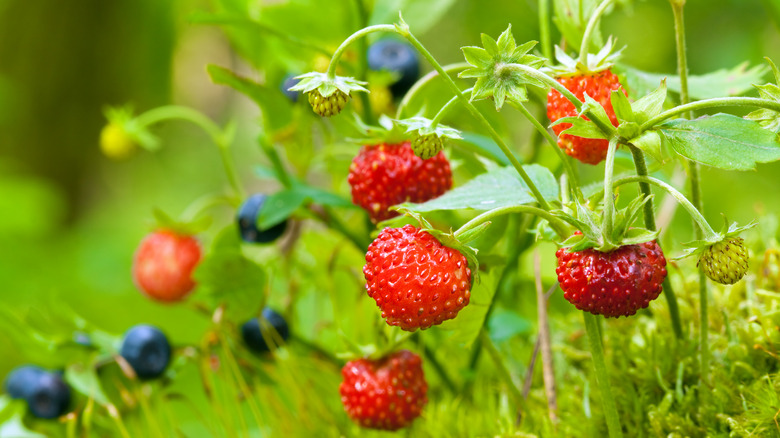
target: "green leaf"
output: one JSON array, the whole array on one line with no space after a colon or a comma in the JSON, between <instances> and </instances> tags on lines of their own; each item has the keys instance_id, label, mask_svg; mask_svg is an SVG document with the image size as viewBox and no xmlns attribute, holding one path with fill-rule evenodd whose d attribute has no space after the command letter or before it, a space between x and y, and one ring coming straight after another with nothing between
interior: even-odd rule
<instances>
[{"instance_id":1,"label":"green leaf","mask_svg":"<svg viewBox=\"0 0 780 438\"><path fill-rule=\"evenodd\" d=\"M771 162L780 159L780 145L777 140L777 135L762 128L758 123L728 114L718 114L691 120L678 119L665 122L657 127L663 143L679 154L691 160L714 167L730 170L750 170L755 168L757 163Z\"/></svg>"},{"instance_id":2,"label":"green leaf","mask_svg":"<svg viewBox=\"0 0 780 438\"><path fill-rule=\"evenodd\" d=\"M207 65L207 72L214 83L228 86L243 94L253 100L262 109L265 130L276 131L288 125L292 120L292 112L291 105L286 101L284 95L276 90L271 90L249 79L237 75L228 69L214 65Z\"/></svg>"},{"instance_id":3,"label":"green leaf","mask_svg":"<svg viewBox=\"0 0 780 438\"><path fill-rule=\"evenodd\" d=\"M553 10L554 12L553 21L567 42L569 46L579 48L590 16L598 5L597 0L553 0ZM597 26L592 37L592 42L594 46L600 46L603 41L598 27Z\"/></svg>"},{"instance_id":4,"label":"green leaf","mask_svg":"<svg viewBox=\"0 0 780 438\"><path fill-rule=\"evenodd\" d=\"M509 160L498 145L489 137L471 132L461 132L463 139L459 143L469 145L478 154L488 157L497 162L505 166L509 166L511 164Z\"/></svg>"},{"instance_id":5,"label":"green leaf","mask_svg":"<svg viewBox=\"0 0 780 438\"><path fill-rule=\"evenodd\" d=\"M310 201L320 205L347 208L357 208L350 200L338 195L316 187L302 184L296 184L293 189L305 196L307 201Z\"/></svg>"},{"instance_id":6,"label":"green leaf","mask_svg":"<svg viewBox=\"0 0 780 438\"><path fill-rule=\"evenodd\" d=\"M616 90L611 93L611 102L617 119L621 122L635 122L636 120L631 104L622 90Z\"/></svg>"},{"instance_id":7,"label":"green leaf","mask_svg":"<svg viewBox=\"0 0 780 438\"><path fill-rule=\"evenodd\" d=\"M493 313L487 325L489 330L490 337L494 342L499 343L508 340L517 335L530 333L533 326L530 321L514 311L498 308Z\"/></svg>"},{"instance_id":8,"label":"green leaf","mask_svg":"<svg viewBox=\"0 0 780 438\"><path fill-rule=\"evenodd\" d=\"M662 112L664 103L667 95L666 80L662 80L660 86L651 93L634 102L632 108L635 115L635 122L641 125Z\"/></svg>"},{"instance_id":9,"label":"green leaf","mask_svg":"<svg viewBox=\"0 0 780 438\"><path fill-rule=\"evenodd\" d=\"M480 281L474 284L471 291L471 296L469 304L463 309L459 313L456 318L446 321L440 326L442 330L450 332L447 342L467 348L471 346L481 331L486 315L495 294L498 280L504 268L503 264L493 268L480 276Z\"/></svg>"},{"instance_id":10,"label":"green leaf","mask_svg":"<svg viewBox=\"0 0 780 438\"><path fill-rule=\"evenodd\" d=\"M569 123L572 125L561 133L561 134L565 133L571 135L586 138L607 139L607 137L598 127L594 122L581 117L564 117L555 121L551 126L553 126L564 123Z\"/></svg>"},{"instance_id":11,"label":"green leaf","mask_svg":"<svg viewBox=\"0 0 780 438\"><path fill-rule=\"evenodd\" d=\"M427 202L419 204L406 203L402 205L414 212L425 212L441 210L450 210L471 209L486 211L501 207L514 206L535 203L535 200L515 169L511 167L505 167L496 169L480 175L463 185L450 191L439 197ZM556 200L558 196L558 186L555 178L547 168L534 164L523 167L542 194L546 200Z\"/></svg>"},{"instance_id":12,"label":"green leaf","mask_svg":"<svg viewBox=\"0 0 780 438\"><path fill-rule=\"evenodd\" d=\"M2 424L0 424L0 437L6 438L46 438L46 435L40 434L29 429L25 426L22 420L25 413L25 403L21 400L13 400L6 396L0 397L0 415L2 415Z\"/></svg>"},{"instance_id":13,"label":"green leaf","mask_svg":"<svg viewBox=\"0 0 780 438\"><path fill-rule=\"evenodd\" d=\"M293 188L278 192L268 197L265 201L258 215L257 224L260 230L265 230L285 220L296 210L304 204L307 199L307 195L299 190Z\"/></svg>"},{"instance_id":14,"label":"green leaf","mask_svg":"<svg viewBox=\"0 0 780 438\"><path fill-rule=\"evenodd\" d=\"M92 398L98 403L105 406L111 403L102 388L100 381L97 375L96 370L93 366L86 366L82 364L73 364L68 366L65 372L65 379L75 391L77 391L88 398Z\"/></svg>"},{"instance_id":15,"label":"green leaf","mask_svg":"<svg viewBox=\"0 0 780 438\"><path fill-rule=\"evenodd\" d=\"M688 90L690 98L697 100L728 96L741 96L753 90L753 84L763 82L763 78L769 69L762 64L748 69L748 63L744 62L730 69L723 69L701 75L688 75ZM647 94L656 87L658 83L665 79L668 89L679 94L681 89L679 76L668 74L649 73L623 65L618 68L625 74L627 81L627 86L634 92L640 95Z\"/></svg>"}]
</instances>

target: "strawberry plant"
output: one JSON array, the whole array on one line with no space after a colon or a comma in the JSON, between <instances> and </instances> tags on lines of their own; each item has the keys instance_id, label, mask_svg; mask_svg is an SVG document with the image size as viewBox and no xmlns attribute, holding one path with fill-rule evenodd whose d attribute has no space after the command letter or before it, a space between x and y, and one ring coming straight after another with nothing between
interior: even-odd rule
<instances>
[{"instance_id":1,"label":"strawberry plant","mask_svg":"<svg viewBox=\"0 0 780 438\"><path fill-rule=\"evenodd\" d=\"M644 47L626 46L603 30L643 4L627 0L545 0L517 6L527 23L500 23L502 31L481 33L476 19L470 45L454 48L447 39L418 39L454 5L449 0L336 2L326 5L308 0L269 4L220 0L189 18L194 23L221 27L243 66L207 65L210 81L257 107L259 120L247 120L245 106L226 121L189 106L168 105L135 112L130 106L108 108L99 146L108 159L130 161L180 152L161 125L180 121L211 143L210 155L191 170L198 177L218 168L221 183L182 205L145 206L155 223L124 267L151 313L121 329L63 305L49 316L8 312L4 327L29 346L27 365L9 373L0 403L0 436L315 436L376 436L404 429L409 436L772 436L780 434L778 422L778 223L773 212L757 211L754 217L704 193L706 171L732 179L780 160L780 71L768 57L765 65L689 75L683 0L668 0L674 28L666 37L676 58L677 74L652 74L630 64L645 55ZM709 217L718 213L740 219L714 228ZM739 193L739 197L760 200L762 193ZM457 63L439 61L457 51ZM174 324L185 313L189 323Z\"/></svg>"}]
</instances>

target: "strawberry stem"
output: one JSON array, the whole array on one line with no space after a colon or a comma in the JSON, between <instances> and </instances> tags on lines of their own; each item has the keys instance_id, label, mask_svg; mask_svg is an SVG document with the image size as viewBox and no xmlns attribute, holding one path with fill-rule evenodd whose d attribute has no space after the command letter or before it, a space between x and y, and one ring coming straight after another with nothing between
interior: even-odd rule
<instances>
[{"instance_id":1,"label":"strawberry stem","mask_svg":"<svg viewBox=\"0 0 780 438\"><path fill-rule=\"evenodd\" d=\"M603 241L600 250L608 251L617 247L613 241L614 217L614 161L617 145L617 139L613 137L609 142L605 165L604 192L604 205L602 225L602 235Z\"/></svg>"},{"instance_id":2,"label":"strawberry stem","mask_svg":"<svg viewBox=\"0 0 780 438\"><path fill-rule=\"evenodd\" d=\"M668 184L655 178L641 175L624 177L614 181L614 187L631 182L641 182L652 184L664 190L677 200L683 208L687 210L703 234L704 239L709 240L717 240L718 234L714 231L700 212L695 207L684 195Z\"/></svg>"},{"instance_id":3,"label":"strawberry stem","mask_svg":"<svg viewBox=\"0 0 780 438\"><path fill-rule=\"evenodd\" d=\"M334 53L332 57L327 72L328 79L334 79L336 75L336 70L339 60L350 44L362 37L371 33L378 32L386 32L397 33L398 31L394 25L375 25L366 27L357 31L344 40Z\"/></svg>"},{"instance_id":4,"label":"strawberry stem","mask_svg":"<svg viewBox=\"0 0 780 438\"><path fill-rule=\"evenodd\" d=\"M538 13L541 47L542 55L549 60L553 57L553 53L551 40L549 2L551 0L538 0Z\"/></svg>"},{"instance_id":5,"label":"strawberry stem","mask_svg":"<svg viewBox=\"0 0 780 438\"><path fill-rule=\"evenodd\" d=\"M640 127L640 133L653 128L662 122L672 117L683 113L713 108L726 107L748 107L763 108L775 111L780 113L780 102L760 98L748 97L722 97L702 100L683 104L663 112L644 123Z\"/></svg>"},{"instance_id":6,"label":"strawberry stem","mask_svg":"<svg viewBox=\"0 0 780 438\"><path fill-rule=\"evenodd\" d=\"M593 33L597 27L600 18L606 10L607 7L611 4L613 0L604 0L594 11L591 15L586 27L581 44L580 49L578 63L587 67L588 63L588 56L591 38Z\"/></svg>"},{"instance_id":7,"label":"strawberry stem","mask_svg":"<svg viewBox=\"0 0 780 438\"><path fill-rule=\"evenodd\" d=\"M144 128L157 123L168 120L181 120L188 121L198 126L206 132L219 150L221 158L227 178L238 200L243 199L244 193L231 156L225 132L213 121L202 113L191 108L173 105L156 108L148 111L138 116L134 120L138 128Z\"/></svg>"},{"instance_id":8,"label":"strawberry stem","mask_svg":"<svg viewBox=\"0 0 780 438\"><path fill-rule=\"evenodd\" d=\"M591 350L597 381L601 394L603 407L610 438L619 438L623 436L617 409L609 380L609 375L605 359L602 339L600 331L598 317L588 312L583 312L587 334Z\"/></svg>"},{"instance_id":9,"label":"strawberry stem","mask_svg":"<svg viewBox=\"0 0 780 438\"><path fill-rule=\"evenodd\" d=\"M454 234L456 238L488 221L492 218L506 214L517 213L526 213L535 215L547 220L560 237L565 239L571 234L567 225L548 211L536 207L523 205L511 206L498 208L488 211L477 216L459 228Z\"/></svg>"},{"instance_id":10,"label":"strawberry stem","mask_svg":"<svg viewBox=\"0 0 780 438\"><path fill-rule=\"evenodd\" d=\"M520 103L515 103L513 100L508 102L526 117L541 135L546 139L558 156L562 164L570 182L569 186L574 197L578 200L584 203L584 197L582 193L578 178L571 165L570 159L568 157L558 145L556 140L542 124Z\"/></svg>"},{"instance_id":11,"label":"strawberry stem","mask_svg":"<svg viewBox=\"0 0 780 438\"><path fill-rule=\"evenodd\" d=\"M440 109L432 120L431 125L432 128L435 128L444 116L455 104L459 99L457 96L454 96ZM473 89L464 90L464 93L469 93Z\"/></svg>"},{"instance_id":12,"label":"strawberry stem","mask_svg":"<svg viewBox=\"0 0 780 438\"><path fill-rule=\"evenodd\" d=\"M668 277L664 278L663 291L669 310L673 330L677 339L681 340L684 338L679 308L674 290ZM643 152L632 144L628 143L627 144L632 153L637 175L640 176L648 176L648 172ZM652 198L643 205L644 220L645 226L649 231L656 231L657 229L654 213L653 202ZM644 197L648 197L652 195L650 184L646 182L639 182L640 190Z\"/></svg>"},{"instance_id":13,"label":"strawberry stem","mask_svg":"<svg viewBox=\"0 0 780 438\"><path fill-rule=\"evenodd\" d=\"M410 103L418 94L420 90L434 79L440 75L439 71L433 70L421 78L416 82L414 84L404 96L399 104L396 112L395 119L401 119L404 111ZM442 67L442 70L448 73L454 73L469 68L470 64L464 62L460 63L449 64Z\"/></svg>"}]
</instances>

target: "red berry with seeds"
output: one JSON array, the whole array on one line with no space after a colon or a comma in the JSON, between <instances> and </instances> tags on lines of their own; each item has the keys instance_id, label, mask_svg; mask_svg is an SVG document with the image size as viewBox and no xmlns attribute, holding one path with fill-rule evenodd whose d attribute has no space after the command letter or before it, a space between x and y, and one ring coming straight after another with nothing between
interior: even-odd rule
<instances>
[{"instance_id":1,"label":"red berry with seeds","mask_svg":"<svg viewBox=\"0 0 780 438\"><path fill-rule=\"evenodd\" d=\"M576 252L570 252L565 248L559 249L556 253L558 264L556 271L560 285L566 299L580 310L607 317L632 316L639 310L648 306L649 302L657 298L662 290L662 284L667 274L665 258L661 249L655 241L638 244L625 245L609 252L601 252L594 249L588 249Z\"/></svg>"},{"instance_id":2,"label":"red berry with seeds","mask_svg":"<svg viewBox=\"0 0 780 438\"><path fill-rule=\"evenodd\" d=\"M458 251L443 245L430 233L407 224L402 228L385 228L369 247L366 256L366 264L363 269L368 295L375 300L388 324L410 331L425 329L453 318L470 302L471 274L466 257Z\"/></svg>"},{"instance_id":3,"label":"red berry with seeds","mask_svg":"<svg viewBox=\"0 0 780 438\"><path fill-rule=\"evenodd\" d=\"M195 283L192 277L193 272L201 258L201 251L199 243L192 235L182 235L170 230L158 230L145 237L136 251L132 270L135 283L138 288L149 297L158 301L173 302L181 300L194 289Z\"/></svg>"},{"instance_id":4,"label":"red berry with seeds","mask_svg":"<svg viewBox=\"0 0 780 438\"><path fill-rule=\"evenodd\" d=\"M406 350L402 350L378 360L360 359L348 362L342 369L343 381L340 386L341 399L348 416L362 427L389 430L395 430L408 426L421 412L427 401L427 384L424 377L421 357Z\"/></svg>"},{"instance_id":5,"label":"red berry with seeds","mask_svg":"<svg viewBox=\"0 0 780 438\"><path fill-rule=\"evenodd\" d=\"M617 76L609 70L604 70L599 72L560 77L558 81L578 98L584 101L585 93L603 106L613 125L617 126L618 122L609 97L613 91L621 89L627 95L626 91L621 85ZM608 141L603 139L591 139L560 133L570 127L570 123L562 123L552 127L558 137L558 145L569 155L586 164L597 164L606 158L608 146ZM577 117L577 112L573 104L554 88L548 93L547 110L548 119L552 122L564 117Z\"/></svg>"},{"instance_id":6,"label":"red berry with seeds","mask_svg":"<svg viewBox=\"0 0 780 438\"><path fill-rule=\"evenodd\" d=\"M421 203L440 196L452 187L452 175L449 163L442 152L426 160L416 157L408 141L400 144L384 144L364 146L352 162L348 178L351 189L353 203L360 206L368 212L371 220L375 223L397 216L398 212L388 211L389 207L405 202Z\"/></svg>"}]
</instances>

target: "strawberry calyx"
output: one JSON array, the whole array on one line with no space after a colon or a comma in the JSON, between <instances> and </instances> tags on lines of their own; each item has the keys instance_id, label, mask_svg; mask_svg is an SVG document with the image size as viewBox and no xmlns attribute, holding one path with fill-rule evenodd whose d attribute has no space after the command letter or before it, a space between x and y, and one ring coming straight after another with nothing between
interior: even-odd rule
<instances>
[{"instance_id":1,"label":"strawberry calyx","mask_svg":"<svg viewBox=\"0 0 780 438\"><path fill-rule=\"evenodd\" d=\"M191 236L204 231L211 225L211 217L207 216L203 216L187 221L174 219L158 207L153 210L155 221L154 229L164 229L181 236Z\"/></svg>"},{"instance_id":2,"label":"strawberry calyx","mask_svg":"<svg viewBox=\"0 0 780 438\"><path fill-rule=\"evenodd\" d=\"M761 108L750 113L745 116L746 119L755 121L764 128L777 134L780 134L780 113L769 109ZM757 88L760 98L773 101L780 102L780 72L775 64L768 57L765 58L770 65L774 75L775 83L769 83L762 85L753 85Z\"/></svg>"},{"instance_id":3,"label":"strawberry calyx","mask_svg":"<svg viewBox=\"0 0 780 438\"><path fill-rule=\"evenodd\" d=\"M576 215L562 210L551 212L556 216L575 227L582 234L576 233L559 244L563 248L568 248L570 253L592 248L601 252L609 252L622 246L643 243L656 240L659 232L641 228L631 227L641 213L642 207L653 198L649 196L636 198L627 207L615 211L611 232L605 234L605 229L602 225L603 216L580 203L576 202Z\"/></svg>"},{"instance_id":4,"label":"strawberry calyx","mask_svg":"<svg viewBox=\"0 0 780 438\"><path fill-rule=\"evenodd\" d=\"M412 149L417 156L423 159L428 159L436 155L443 149L443 138L458 139L462 139L462 137L457 129L438 123L433 120L419 116L393 121L398 125L406 129L407 134L412 133L411 137Z\"/></svg>"},{"instance_id":5,"label":"strawberry calyx","mask_svg":"<svg viewBox=\"0 0 780 438\"><path fill-rule=\"evenodd\" d=\"M595 74L609 69L613 66L624 50L625 46L616 50L615 39L610 37L605 45L595 54L587 53L587 62L583 63L567 54L561 47L555 45L555 57L559 64L545 69L549 73L556 77L563 77Z\"/></svg>"},{"instance_id":6,"label":"strawberry calyx","mask_svg":"<svg viewBox=\"0 0 780 438\"><path fill-rule=\"evenodd\" d=\"M134 110L130 105L119 107L106 107L103 111L108 123L104 129L111 128L113 140L119 139L141 147L149 151L154 151L160 148L160 139L150 132L145 125L139 124L134 115ZM101 142L107 140L101 138Z\"/></svg>"},{"instance_id":7,"label":"strawberry calyx","mask_svg":"<svg viewBox=\"0 0 780 438\"><path fill-rule=\"evenodd\" d=\"M458 77L476 79L470 100L490 99L494 100L496 111L500 110L507 99L515 103L519 104L528 100L527 85L532 85L542 88L546 87L541 81L516 70L504 68L507 64L522 64L537 70L545 63L546 59L528 53L538 43L532 40L517 47L510 25L496 40L485 34L481 35L483 47L471 46L461 47L466 60L472 67L461 72Z\"/></svg>"},{"instance_id":8,"label":"strawberry calyx","mask_svg":"<svg viewBox=\"0 0 780 438\"><path fill-rule=\"evenodd\" d=\"M736 222L729 224L727 219L724 215L724 224L720 231L710 236L682 244L688 248L679 256L672 258L672 260L680 260L692 256L699 256L713 246L717 244L725 242L732 238L736 237L744 231L752 228L756 226L758 222L754 221L744 226L739 226Z\"/></svg>"},{"instance_id":9,"label":"strawberry calyx","mask_svg":"<svg viewBox=\"0 0 780 438\"><path fill-rule=\"evenodd\" d=\"M368 83L349 77L339 76L329 77L327 73L311 72L294 77L300 81L294 86L287 89L290 91L299 91L305 93L309 93L316 90L324 99L339 91L348 96L354 91L369 92L364 86Z\"/></svg>"}]
</instances>

